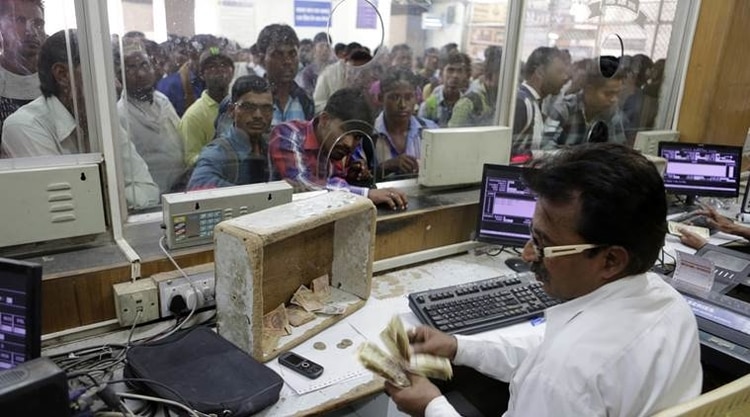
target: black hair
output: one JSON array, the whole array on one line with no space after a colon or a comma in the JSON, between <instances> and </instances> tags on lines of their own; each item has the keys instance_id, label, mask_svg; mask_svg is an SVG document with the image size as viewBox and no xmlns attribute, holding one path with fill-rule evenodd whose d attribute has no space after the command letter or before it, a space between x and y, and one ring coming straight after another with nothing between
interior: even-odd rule
<instances>
[{"instance_id":1,"label":"black hair","mask_svg":"<svg viewBox=\"0 0 750 417\"><path fill-rule=\"evenodd\" d=\"M522 75L524 79L529 79L538 68L547 66L556 58L563 59L563 54L559 49L552 47L538 47L529 56L522 69Z\"/></svg>"},{"instance_id":2,"label":"black hair","mask_svg":"<svg viewBox=\"0 0 750 417\"><path fill-rule=\"evenodd\" d=\"M129 31L122 35L123 39L128 38L132 38L145 39L146 37L144 33L140 31Z\"/></svg>"},{"instance_id":3,"label":"black hair","mask_svg":"<svg viewBox=\"0 0 750 417\"><path fill-rule=\"evenodd\" d=\"M644 54L637 54L633 56L632 61L631 70L635 76L636 84L640 87L646 84L648 78L649 70L653 67L654 63L651 58Z\"/></svg>"},{"instance_id":4,"label":"black hair","mask_svg":"<svg viewBox=\"0 0 750 417\"><path fill-rule=\"evenodd\" d=\"M471 61L470 57L466 54L457 52L447 55L442 63L441 68L443 68L448 65L452 65L459 64L465 66L465 71L469 72L471 69Z\"/></svg>"},{"instance_id":5,"label":"black hair","mask_svg":"<svg viewBox=\"0 0 750 417\"><path fill-rule=\"evenodd\" d=\"M349 57L354 51L362 49L362 45L360 43L356 42L351 42L345 46L346 56Z\"/></svg>"},{"instance_id":6,"label":"black hair","mask_svg":"<svg viewBox=\"0 0 750 417\"><path fill-rule=\"evenodd\" d=\"M257 45L259 53L265 55L269 48L284 45L291 45L297 47L300 43L296 33L293 28L285 24L272 24L264 27L258 36L257 41Z\"/></svg>"},{"instance_id":7,"label":"black hair","mask_svg":"<svg viewBox=\"0 0 750 417\"><path fill-rule=\"evenodd\" d=\"M562 150L554 156L535 161L532 166L536 168L524 174L525 183L540 197L555 203L570 203L578 196L580 207L576 228L578 234L588 242L594 244L623 246L629 254L629 262L624 271L626 275L646 272L653 266L662 247L667 229L666 215L667 209L665 190L661 176L654 165L638 152L620 144L605 143L579 145Z\"/></svg>"},{"instance_id":8,"label":"black hair","mask_svg":"<svg viewBox=\"0 0 750 417\"><path fill-rule=\"evenodd\" d=\"M0 0L0 16L4 16L11 12L14 9L11 7L12 1L6 0ZM41 0L15 0L21 3L31 3L35 5L41 9L42 13L44 13L44 2Z\"/></svg>"},{"instance_id":9,"label":"black hair","mask_svg":"<svg viewBox=\"0 0 750 417\"><path fill-rule=\"evenodd\" d=\"M352 88L344 88L338 90L331 95L326 104L324 111L334 118L344 121L343 127L345 131L358 130L369 134L373 129L374 114L364 94L360 89Z\"/></svg>"},{"instance_id":10,"label":"black hair","mask_svg":"<svg viewBox=\"0 0 750 417\"><path fill-rule=\"evenodd\" d=\"M236 102L241 97L249 92L258 93L265 93L271 91L271 87L267 80L256 75L245 75L236 79L232 87L231 96L232 102Z\"/></svg>"},{"instance_id":11,"label":"black hair","mask_svg":"<svg viewBox=\"0 0 750 417\"><path fill-rule=\"evenodd\" d=\"M408 44L402 43L403 44L398 44L394 46L391 50L390 55L391 58L395 57L396 54L401 51L405 51L411 53L412 53L412 49L411 48Z\"/></svg>"},{"instance_id":12,"label":"black hair","mask_svg":"<svg viewBox=\"0 0 750 417\"><path fill-rule=\"evenodd\" d=\"M405 69L394 67L390 67L381 81L380 90L381 95L383 95L395 88L398 83L405 82L416 88L417 86L417 79L413 72Z\"/></svg>"},{"instance_id":13,"label":"black hair","mask_svg":"<svg viewBox=\"0 0 750 417\"><path fill-rule=\"evenodd\" d=\"M600 88L609 80L621 80L626 76L625 65L621 65L618 59L608 56L604 56L589 61L586 67L586 74L584 82L584 86L590 86L596 88ZM606 78L603 74L611 75Z\"/></svg>"},{"instance_id":14,"label":"black hair","mask_svg":"<svg viewBox=\"0 0 750 417\"><path fill-rule=\"evenodd\" d=\"M372 56L364 48L354 50L348 54L347 59L349 61L354 61L367 63L372 60Z\"/></svg>"},{"instance_id":15,"label":"black hair","mask_svg":"<svg viewBox=\"0 0 750 417\"><path fill-rule=\"evenodd\" d=\"M44 97L58 96L60 92L60 88L52 72L52 68L54 64L61 63L67 65L69 64L68 53L70 53L70 59L74 67L80 64L80 56L77 38L77 33L75 29L70 29L67 31L68 37L64 30L58 31L45 40L40 49L38 64L38 74L40 82L40 88ZM73 71L73 67L68 70Z\"/></svg>"},{"instance_id":16,"label":"black hair","mask_svg":"<svg viewBox=\"0 0 750 417\"><path fill-rule=\"evenodd\" d=\"M299 43L300 46L304 45L308 45L312 46L313 45L313 41L311 39L307 38L300 40Z\"/></svg>"},{"instance_id":17,"label":"black hair","mask_svg":"<svg viewBox=\"0 0 750 417\"><path fill-rule=\"evenodd\" d=\"M318 32L313 38L313 43L318 43L323 42L328 43L332 43L331 37L325 32Z\"/></svg>"},{"instance_id":18,"label":"black hair","mask_svg":"<svg viewBox=\"0 0 750 417\"><path fill-rule=\"evenodd\" d=\"M347 47L345 44L341 43L336 43L334 47L334 53L337 55L341 52L345 51Z\"/></svg>"},{"instance_id":19,"label":"black hair","mask_svg":"<svg viewBox=\"0 0 750 417\"><path fill-rule=\"evenodd\" d=\"M439 54L439 50L437 48L433 47L429 47L425 49L424 52L423 56L427 56L429 54Z\"/></svg>"},{"instance_id":20,"label":"black hair","mask_svg":"<svg viewBox=\"0 0 750 417\"><path fill-rule=\"evenodd\" d=\"M501 67L502 53L502 47L493 45L487 47L484 51L485 63L485 74L490 74L499 73Z\"/></svg>"}]
</instances>

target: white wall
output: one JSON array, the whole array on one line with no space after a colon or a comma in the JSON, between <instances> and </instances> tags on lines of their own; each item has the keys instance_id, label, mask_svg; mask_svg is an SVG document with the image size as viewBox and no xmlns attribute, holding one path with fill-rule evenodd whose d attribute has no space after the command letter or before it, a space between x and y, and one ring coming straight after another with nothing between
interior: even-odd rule
<instances>
[{"instance_id":1,"label":"white wall","mask_svg":"<svg viewBox=\"0 0 750 417\"><path fill-rule=\"evenodd\" d=\"M254 44L258 34L266 25L274 23L284 23L294 27L300 39L311 38L319 32L325 32L327 27L295 27L294 22L294 0L239 0L225 6L218 0L196 0L195 5L195 33L208 33L225 36L240 43L244 48ZM356 41L373 49L379 46L382 38L388 45L391 8L391 0L368 0L378 4L378 10L386 30L381 27L379 21L377 29L361 29L356 27L357 9L357 0L331 0L331 7L334 12L332 19L332 25L329 32L335 43L341 42L346 43ZM74 16L72 4L72 0L59 0L46 3L47 13L47 32L51 33L64 27L66 16ZM132 28L123 28L123 13L122 0L107 0L111 32L120 34ZM154 31L145 30L146 34L160 41L166 39L165 26L156 24ZM154 4L163 6L163 0L156 0ZM69 9L62 4L70 4Z\"/></svg>"},{"instance_id":2,"label":"white wall","mask_svg":"<svg viewBox=\"0 0 750 417\"><path fill-rule=\"evenodd\" d=\"M452 42L456 43L463 49L463 39L465 27L465 22L468 18L468 5L461 2L455 2L434 3L431 8L430 13L442 17L444 25L442 29L438 30L425 30L425 47L435 47L439 48L443 45ZM452 6L455 10L455 16L452 24L446 23L446 16L448 8Z\"/></svg>"}]
</instances>

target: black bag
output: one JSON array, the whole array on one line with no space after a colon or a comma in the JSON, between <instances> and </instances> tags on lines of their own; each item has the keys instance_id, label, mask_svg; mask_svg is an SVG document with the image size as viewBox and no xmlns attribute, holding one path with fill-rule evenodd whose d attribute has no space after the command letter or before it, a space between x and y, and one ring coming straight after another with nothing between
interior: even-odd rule
<instances>
[{"instance_id":1,"label":"black bag","mask_svg":"<svg viewBox=\"0 0 750 417\"><path fill-rule=\"evenodd\" d=\"M188 401L186 405L201 412L234 417L249 416L277 402L283 382L279 375L205 326L199 326L187 331L177 333L165 339L152 343L134 346L127 351L127 362L124 372L125 378L145 378L169 386L170 390L159 384L146 382L132 384L153 395L180 402Z\"/></svg>"}]
</instances>

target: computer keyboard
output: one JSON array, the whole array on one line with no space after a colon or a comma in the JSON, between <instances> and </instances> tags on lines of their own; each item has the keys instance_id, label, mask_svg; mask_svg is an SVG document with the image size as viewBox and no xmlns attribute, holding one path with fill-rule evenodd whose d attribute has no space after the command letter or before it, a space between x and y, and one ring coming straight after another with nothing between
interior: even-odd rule
<instances>
[{"instance_id":1,"label":"computer keyboard","mask_svg":"<svg viewBox=\"0 0 750 417\"><path fill-rule=\"evenodd\" d=\"M511 274L474 282L413 293L409 295L409 306L421 322L448 333L465 334L472 334L510 325L541 315L547 307L555 305L560 302L548 296L544 291L541 283L535 282L533 273L525 273Z\"/></svg>"},{"instance_id":2,"label":"computer keyboard","mask_svg":"<svg viewBox=\"0 0 750 417\"><path fill-rule=\"evenodd\" d=\"M712 235L719 231L711 225L708 220L706 216L693 211L694 212L688 212L676 217L672 218L671 221L690 225L707 228L709 230L709 234Z\"/></svg>"}]
</instances>

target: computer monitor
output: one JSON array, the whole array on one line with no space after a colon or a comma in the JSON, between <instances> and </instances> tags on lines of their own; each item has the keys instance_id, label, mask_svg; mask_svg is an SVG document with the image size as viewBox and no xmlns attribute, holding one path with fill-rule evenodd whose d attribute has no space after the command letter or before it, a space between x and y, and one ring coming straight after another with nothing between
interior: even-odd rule
<instances>
[{"instance_id":1,"label":"computer monitor","mask_svg":"<svg viewBox=\"0 0 750 417\"><path fill-rule=\"evenodd\" d=\"M485 164L483 170L482 184L480 194L480 212L478 218L476 232L476 241L500 245L522 247L530 240L530 226L536 203L536 197L522 180L522 173L526 170L533 169L519 166L506 166L490 164Z\"/></svg>"},{"instance_id":2,"label":"computer monitor","mask_svg":"<svg viewBox=\"0 0 750 417\"><path fill-rule=\"evenodd\" d=\"M510 128L499 126L486 126L484 127L473 127L430 129L426 129L422 131L419 165L418 184L427 187L439 187L478 184L482 178L482 167L485 163L508 165L510 160L512 133Z\"/></svg>"},{"instance_id":3,"label":"computer monitor","mask_svg":"<svg viewBox=\"0 0 750 417\"><path fill-rule=\"evenodd\" d=\"M638 131L633 145L633 149L638 151L645 155L660 156L658 146L660 142L677 142L679 139L679 132L674 130L654 130L650 131Z\"/></svg>"},{"instance_id":4,"label":"computer monitor","mask_svg":"<svg viewBox=\"0 0 750 417\"><path fill-rule=\"evenodd\" d=\"M685 205L693 205L695 196L732 197L737 197L739 192L742 147L736 146L729 146L721 145L659 142L659 155L667 160L667 164L664 179L665 188L669 193L688 196Z\"/></svg>"},{"instance_id":5,"label":"computer monitor","mask_svg":"<svg viewBox=\"0 0 750 417\"><path fill-rule=\"evenodd\" d=\"M42 267L37 264L4 258L0 258L0 370L12 368L26 361L40 356L41 344L41 289Z\"/></svg>"}]
</instances>

